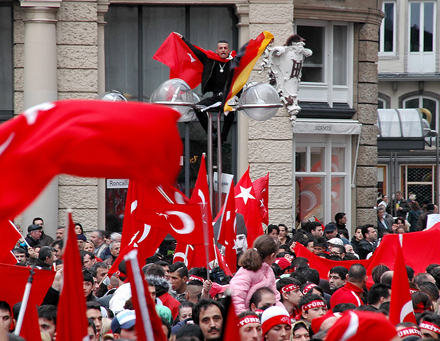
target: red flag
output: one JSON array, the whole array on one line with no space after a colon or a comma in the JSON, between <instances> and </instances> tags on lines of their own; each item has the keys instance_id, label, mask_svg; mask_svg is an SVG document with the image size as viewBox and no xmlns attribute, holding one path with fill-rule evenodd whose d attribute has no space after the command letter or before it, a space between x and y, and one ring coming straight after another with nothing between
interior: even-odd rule
<instances>
[{"instance_id":1,"label":"red flag","mask_svg":"<svg viewBox=\"0 0 440 341\"><path fill-rule=\"evenodd\" d=\"M258 201L255 194L249 174L249 166L247 170L243 175L239 182L235 185L235 203L236 211L244 216L245 223L247 230L247 242L250 248L253 244L253 243L256 238L264 233L261 222L259 211L259 206Z\"/></svg>"},{"instance_id":2,"label":"red flag","mask_svg":"<svg viewBox=\"0 0 440 341\"><path fill-rule=\"evenodd\" d=\"M253 182L253 185L257 199L259 203L260 213L261 219L263 224L269 225L268 203L269 197L269 172L267 175L258 179Z\"/></svg>"},{"instance_id":3,"label":"red flag","mask_svg":"<svg viewBox=\"0 0 440 341\"><path fill-rule=\"evenodd\" d=\"M222 340L240 340L240 337L238 324L239 322L237 317L235 311L231 296L227 296L225 306L226 312L226 316L223 325Z\"/></svg>"},{"instance_id":4,"label":"red flag","mask_svg":"<svg viewBox=\"0 0 440 341\"><path fill-rule=\"evenodd\" d=\"M28 301L24 317L23 322L19 335L28 341L41 341L41 336L39 323L38 316L37 306L32 296L33 292L33 288L31 288L31 294Z\"/></svg>"},{"instance_id":5,"label":"red flag","mask_svg":"<svg viewBox=\"0 0 440 341\"><path fill-rule=\"evenodd\" d=\"M135 211L144 205L145 205L144 201L149 199L144 197L143 192L139 191L140 186L135 185L133 181L130 181L127 193L125 207L122 236L121 241L121 250L119 255L113 264L109 272L109 276L118 271L118 267L125 255L135 248L139 250L138 255L139 261L143 262L149 257L153 255L167 234L167 232L158 228L153 228L147 223L135 218Z\"/></svg>"},{"instance_id":6,"label":"red flag","mask_svg":"<svg viewBox=\"0 0 440 341\"><path fill-rule=\"evenodd\" d=\"M215 259L219 267L224 271L225 275L229 276L233 276L233 274L227 263L225 259L218 248L217 245L214 245Z\"/></svg>"},{"instance_id":7,"label":"red flag","mask_svg":"<svg viewBox=\"0 0 440 341\"><path fill-rule=\"evenodd\" d=\"M335 261L322 258L309 251L306 247L299 243L298 242L294 250L296 257L303 257L307 259L310 267L311 268L315 269L319 272L320 278L327 279L329 274L330 269L336 266L340 266L344 267L348 270L353 264L362 264L366 268L368 268L371 260L359 260L339 261Z\"/></svg>"},{"instance_id":8,"label":"red flag","mask_svg":"<svg viewBox=\"0 0 440 341\"><path fill-rule=\"evenodd\" d=\"M22 114L0 125L0 162L4 165L0 182L0 221L12 218L22 212L56 175L62 173L86 177L129 178L139 182L155 186L160 183L174 183L180 169L180 159L182 152L182 144L176 124L179 114L172 109L162 106L142 103L110 102L94 100L68 100L56 102L45 103L27 110ZM30 172L29 165L45 164Z\"/></svg>"},{"instance_id":9,"label":"red flag","mask_svg":"<svg viewBox=\"0 0 440 341\"><path fill-rule=\"evenodd\" d=\"M408 279L405 263L401 246L399 245L397 249L391 292L391 299L390 304L389 319L394 325L405 322L411 322L417 324L413 308Z\"/></svg>"},{"instance_id":10,"label":"red flag","mask_svg":"<svg viewBox=\"0 0 440 341\"><path fill-rule=\"evenodd\" d=\"M155 53L153 59L157 60L170 67L170 79L179 78L185 81L193 89L198 86L201 82L203 69L203 65L194 53L176 33L170 33L170 34Z\"/></svg>"},{"instance_id":11,"label":"red flag","mask_svg":"<svg viewBox=\"0 0 440 341\"><path fill-rule=\"evenodd\" d=\"M234 187L234 183L235 182L231 181L230 187L222 212L218 241L225 249L225 260L230 270L234 273L236 272L237 256L235 244L236 242L236 217L235 210Z\"/></svg>"},{"instance_id":12,"label":"red flag","mask_svg":"<svg viewBox=\"0 0 440 341\"><path fill-rule=\"evenodd\" d=\"M205 159L205 155L203 153L202 157L197 180L191 197L190 202L194 204L199 204L202 216L202 232L204 239L204 248L197 245L196 250L197 257L201 257L205 262L213 260L215 258L213 226L212 223L212 218L210 201ZM187 243L193 245L198 243L193 242Z\"/></svg>"},{"instance_id":13,"label":"red flag","mask_svg":"<svg viewBox=\"0 0 440 341\"><path fill-rule=\"evenodd\" d=\"M137 250L133 250L125 257L127 268L127 274L130 284L131 282L132 301L136 315L136 331L138 340L143 341L168 341L162 329L162 322L157 313L155 308L155 304L149 292L147 283L145 282L144 277L141 273L138 261Z\"/></svg>"},{"instance_id":14,"label":"red flag","mask_svg":"<svg viewBox=\"0 0 440 341\"><path fill-rule=\"evenodd\" d=\"M180 262L184 262L188 269L190 269L194 267L199 267L196 262L195 251L195 246L194 246L179 242L177 242L175 251L173 259L173 263ZM199 262L199 264L200 262L202 267L206 267L206 261L203 257Z\"/></svg>"},{"instance_id":15,"label":"red flag","mask_svg":"<svg viewBox=\"0 0 440 341\"><path fill-rule=\"evenodd\" d=\"M73 340L71 341L89 340L88 333L88 323L86 315L86 306L83 287L83 278L81 260L79 253L75 231L71 213L68 214L67 238L63 260L63 286L59 298L57 318L57 338L64 341Z\"/></svg>"},{"instance_id":16,"label":"red flag","mask_svg":"<svg viewBox=\"0 0 440 341\"><path fill-rule=\"evenodd\" d=\"M14 265L18 263L18 261L13 252L12 251L8 251L10 252L7 252L3 259L0 260L1 263L5 264Z\"/></svg>"},{"instance_id":17,"label":"red flag","mask_svg":"<svg viewBox=\"0 0 440 341\"><path fill-rule=\"evenodd\" d=\"M264 31L254 40L250 40L249 43L242 47L235 59L234 57L230 70L228 80L225 86L226 90L223 97L224 112L234 110L226 103L231 99L241 90L246 83L255 64L268 45L274 37L270 32Z\"/></svg>"}]
</instances>

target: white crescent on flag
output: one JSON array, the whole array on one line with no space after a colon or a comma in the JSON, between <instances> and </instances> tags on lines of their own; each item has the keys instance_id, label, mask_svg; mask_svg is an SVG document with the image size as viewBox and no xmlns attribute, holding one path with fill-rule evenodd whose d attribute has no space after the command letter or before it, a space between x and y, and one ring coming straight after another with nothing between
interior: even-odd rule
<instances>
[{"instance_id":1,"label":"white crescent on flag","mask_svg":"<svg viewBox=\"0 0 440 341\"><path fill-rule=\"evenodd\" d=\"M183 212L179 211L166 211L165 213L168 215L174 215L180 218L184 225L182 229L177 229L172 225L170 224L171 228L177 233L182 234L189 234L194 231L195 225L194 221L191 217L191 216Z\"/></svg>"},{"instance_id":2,"label":"white crescent on flag","mask_svg":"<svg viewBox=\"0 0 440 341\"><path fill-rule=\"evenodd\" d=\"M413 308L412 301L409 301L402 307L400 315L400 319L401 323L404 322L405 319L408 314L413 313Z\"/></svg>"}]
</instances>

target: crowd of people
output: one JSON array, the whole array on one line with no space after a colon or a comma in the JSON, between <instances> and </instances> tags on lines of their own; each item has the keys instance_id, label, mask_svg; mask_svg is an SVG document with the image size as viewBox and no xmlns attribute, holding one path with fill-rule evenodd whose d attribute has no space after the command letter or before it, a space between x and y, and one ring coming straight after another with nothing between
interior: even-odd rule
<instances>
[{"instance_id":1,"label":"crowd of people","mask_svg":"<svg viewBox=\"0 0 440 341\"><path fill-rule=\"evenodd\" d=\"M411 267L406 266L413 307L417 323L405 322L394 325L388 320L393 273L386 265L377 265L372 272L373 285L367 289L367 275L365 267L355 260L369 258L377 246L378 240L388 233L402 233L412 231L395 226L401 218L404 225L411 209L400 199L394 208L401 215L390 225L379 225L382 219L387 219L386 206L378 204L378 225L371 224L356 228L351 239L346 226L347 216L342 212L336 214L335 221L324 225L317 221L303 220L298 228L291 231L283 224L268 226L265 234L258 237L251 247L242 250L237 257L237 273L228 277L215 263L213 269L189 268L182 262L173 263L172 250L162 247L151 257L147 259L142 269L166 338L172 341L209 341L222 340L226 323L236 323L241 341L324 340L329 341L348 340L412 340L440 338L440 264L430 264L423 273L415 273ZM83 284L89 324L89 335L91 340L137 339L136 316L131 299L131 285L128 281L125 261L119 263L117 272L108 277L109 269L119 255L121 234L94 230L87 241L81 225L76 223L75 229L83 267ZM39 321L42 340L56 340L57 307L62 278L58 273L62 270L64 227L59 227L54 240L44 232L44 220L36 217L28 229L28 234L13 251L20 264L57 272L54 282L38 309ZM301 244L317 256L337 261L352 260L351 266L335 266L330 270L327 278L322 278L317 270L310 267L308 259L295 255L296 244ZM12 330L19 306L10 307L5 301L0 301L0 316L5 330ZM419 222L425 216L436 209L428 203L418 217ZM233 322L224 308L233 303L236 318Z\"/></svg>"}]
</instances>

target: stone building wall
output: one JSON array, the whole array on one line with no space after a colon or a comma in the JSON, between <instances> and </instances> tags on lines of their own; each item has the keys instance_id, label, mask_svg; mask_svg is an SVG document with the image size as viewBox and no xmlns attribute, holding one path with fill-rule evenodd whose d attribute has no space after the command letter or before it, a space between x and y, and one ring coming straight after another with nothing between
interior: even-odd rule
<instances>
[{"instance_id":1,"label":"stone building wall","mask_svg":"<svg viewBox=\"0 0 440 341\"><path fill-rule=\"evenodd\" d=\"M376 212L372 208L376 205L377 193L377 138L378 130L376 125L377 121L377 100L378 86L377 73L379 25L366 23L359 28L358 59L359 57L358 70L357 107L357 118L362 125L358 162L356 172L356 208L357 226L369 223L375 224L377 220Z\"/></svg>"},{"instance_id":2,"label":"stone building wall","mask_svg":"<svg viewBox=\"0 0 440 341\"><path fill-rule=\"evenodd\" d=\"M293 189L292 156L293 136L290 116L285 108L280 108L276 116L268 121L262 121L249 120L249 134L248 149L251 179L254 180L270 172L269 209L270 223L283 223L290 227L293 226ZM251 39L267 29L275 36L274 46L282 46L289 36L293 34L293 16L294 6L293 1L286 1L275 4L269 0L265 2L250 0L249 28ZM258 73L261 67L258 62L250 78L255 81L267 82L267 72Z\"/></svg>"}]
</instances>

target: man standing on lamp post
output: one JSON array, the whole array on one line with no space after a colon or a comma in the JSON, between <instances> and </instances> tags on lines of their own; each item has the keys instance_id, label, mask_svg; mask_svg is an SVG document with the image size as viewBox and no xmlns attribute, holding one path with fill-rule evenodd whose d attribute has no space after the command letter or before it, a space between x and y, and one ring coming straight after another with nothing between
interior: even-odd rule
<instances>
[{"instance_id":1,"label":"man standing on lamp post","mask_svg":"<svg viewBox=\"0 0 440 341\"><path fill-rule=\"evenodd\" d=\"M197 105L195 112L203 128L207 133L208 129L208 118L206 113L200 110L200 106L204 106L209 107L219 102L219 110L222 110L221 106L224 88L228 78L230 63L233 58L228 42L224 40L220 40L217 44L216 52L209 55L198 49L188 41L180 34L176 33L193 52L203 65L201 88L203 95L208 92L213 92L212 96L203 99L195 105ZM225 117L221 137L222 143L226 140L230 129L232 126L235 116L235 112L229 112ZM213 141L217 140L215 137Z\"/></svg>"}]
</instances>

